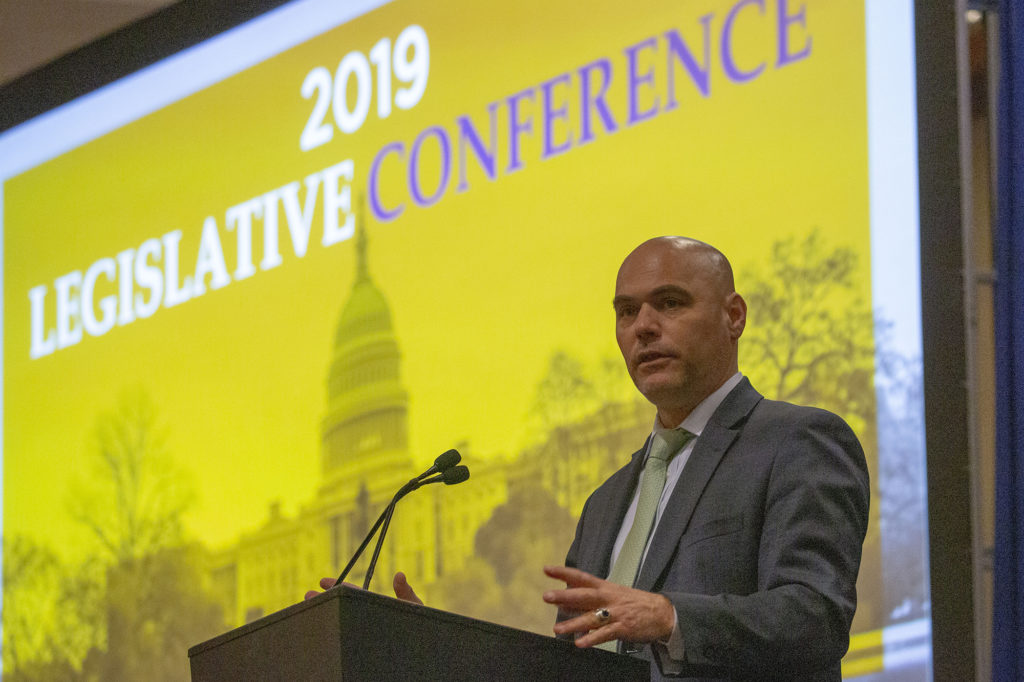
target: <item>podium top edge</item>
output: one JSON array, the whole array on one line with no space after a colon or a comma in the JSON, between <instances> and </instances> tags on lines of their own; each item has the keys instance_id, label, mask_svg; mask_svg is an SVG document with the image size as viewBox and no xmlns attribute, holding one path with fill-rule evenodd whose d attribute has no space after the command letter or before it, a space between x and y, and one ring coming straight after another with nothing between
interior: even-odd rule
<instances>
[{"instance_id":1,"label":"podium top edge","mask_svg":"<svg viewBox=\"0 0 1024 682\"><path fill-rule=\"evenodd\" d=\"M327 602L338 600L372 603L379 608L385 608L409 612L417 612L429 617L489 631L499 631L513 636L539 640L558 642L571 649L575 649L572 643L536 633L507 626L489 622L423 605L403 601L396 598L340 584L307 600L300 601L285 608L233 629L189 648L187 655L191 658L208 650L260 629L267 627L306 610L320 606Z\"/></svg>"}]
</instances>

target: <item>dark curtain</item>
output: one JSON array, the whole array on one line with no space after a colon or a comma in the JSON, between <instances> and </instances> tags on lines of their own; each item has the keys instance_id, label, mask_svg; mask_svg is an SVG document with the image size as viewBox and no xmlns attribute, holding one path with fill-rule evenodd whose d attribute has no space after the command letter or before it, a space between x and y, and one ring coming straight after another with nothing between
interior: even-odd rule
<instances>
[{"instance_id":1,"label":"dark curtain","mask_svg":"<svg viewBox=\"0 0 1024 682\"><path fill-rule=\"evenodd\" d=\"M1003 0L999 9L1001 61L999 108L998 208L995 241L997 280L995 292L997 400L996 467L996 513L994 587L993 678L996 682L1024 680L1024 516L1024 3L1019 0Z\"/></svg>"}]
</instances>

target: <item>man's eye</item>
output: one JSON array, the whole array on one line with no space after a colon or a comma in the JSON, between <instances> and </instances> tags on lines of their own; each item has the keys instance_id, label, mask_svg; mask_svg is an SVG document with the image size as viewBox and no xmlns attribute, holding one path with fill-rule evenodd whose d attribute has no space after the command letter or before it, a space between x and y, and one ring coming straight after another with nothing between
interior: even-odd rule
<instances>
[{"instance_id":1,"label":"man's eye","mask_svg":"<svg viewBox=\"0 0 1024 682\"><path fill-rule=\"evenodd\" d=\"M620 319L630 317L636 315L636 308L631 306L624 306L616 309L616 316Z\"/></svg>"},{"instance_id":2,"label":"man's eye","mask_svg":"<svg viewBox=\"0 0 1024 682\"><path fill-rule=\"evenodd\" d=\"M668 309L679 308L683 303L678 299L668 298L670 299L664 299L662 303L662 307Z\"/></svg>"}]
</instances>

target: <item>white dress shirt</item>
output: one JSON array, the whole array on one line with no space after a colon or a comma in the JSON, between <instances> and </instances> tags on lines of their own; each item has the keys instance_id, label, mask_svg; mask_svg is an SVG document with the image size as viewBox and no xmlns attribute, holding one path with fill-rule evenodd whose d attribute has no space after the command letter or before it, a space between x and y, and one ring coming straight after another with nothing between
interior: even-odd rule
<instances>
[{"instance_id":1,"label":"white dress shirt","mask_svg":"<svg viewBox=\"0 0 1024 682\"><path fill-rule=\"evenodd\" d=\"M666 473L666 481L660 500L654 523L644 551L644 559L668 501L693 450L710 418L728 394L743 378L742 374L737 372L694 408L692 412L674 428L683 428L696 436L690 439L670 461ZM614 565L634 521L644 472L641 477L623 521L613 548L609 566ZM672 634L666 643L654 643L665 648L661 650L676 662L684 660L685 648L679 631L677 614ZM667 430L656 415L652 434ZM646 464L647 451L644 455Z\"/></svg>"}]
</instances>

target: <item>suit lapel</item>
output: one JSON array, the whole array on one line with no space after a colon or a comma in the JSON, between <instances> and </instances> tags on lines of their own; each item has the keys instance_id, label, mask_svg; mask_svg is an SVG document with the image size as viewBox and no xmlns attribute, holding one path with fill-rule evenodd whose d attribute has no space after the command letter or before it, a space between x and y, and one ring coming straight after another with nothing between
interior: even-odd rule
<instances>
[{"instance_id":1,"label":"suit lapel","mask_svg":"<svg viewBox=\"0 0 1024 682\"><path fill-rule=\"evenodd\" d=\"M647 448L647 441L644 446L633 454L631 462L621 476L617 475L608 481L607 487L602 495L593 499L592 503L596 508L591 512L595 517L597 532L596 542L587 544L591 549L587 556L581 557L579 568L598 576L606 577L610 571L610 557L624 517L634 494L643 465L644 454Z\"/></svg>"},{"instance_id":2,"label":"suit lapel","mask_svg":"<svg viewBox=\"0 0 1024 682\"><path fill-rule=\"evenodd\" d=\"M639 575L635 584L638 589L651 591L662 573L668 566L683 534L687 528L694 510L704 490L726 452L739 433L741 424L762 397L745 378L729 394L711 417L697 441L657 526Z\"/></svg>"}]
</instances>

